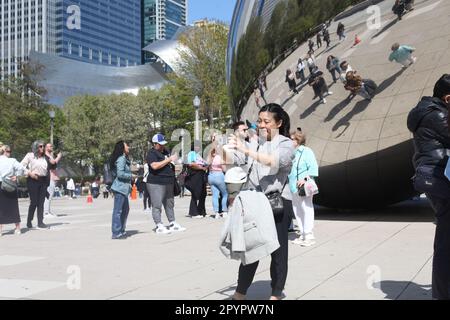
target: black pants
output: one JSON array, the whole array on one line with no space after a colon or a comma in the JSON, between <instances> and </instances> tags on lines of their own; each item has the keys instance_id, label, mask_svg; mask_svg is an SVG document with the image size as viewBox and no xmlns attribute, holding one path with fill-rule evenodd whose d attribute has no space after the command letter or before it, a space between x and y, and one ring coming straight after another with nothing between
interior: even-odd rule
<instances>
[{"instance_id":1,"label":"black pants","mask_svg":"<svg viewBox=\"0 0 450 320\"><path fill-rule=\"evenodd\" d=\"M194 216L201 215L205 216L206 214L205 202L207 195L205 175L207 174L203 171L195 171L189 176L189 180L186 182L186 186L187 186L191 193L191 199L189 213L190 216Z\"/></svg>"},{"instance_id":2,"label":"black pants","mask_svg":"<svg viewBox=\"0 0 450 320\"><path fill-rule=\"evenodd\" d=\"M436 227L434 243L434 251L432 273L432 295L433 299L444 300L450 300L450 220L450 199L442 199L427 195L427 196L431 203L436 215Z\"/></svg>"},{"instance_id":3,"label":"black pants","mask_svg":"<svg viewBox=\"0 0 450 320\"><path fill-rule=\"evenodd\" d=\"M282 216L275 219L275 223L277 231L278 239L280 246L278 249L271 254L271 267L270 267L272 294L274 296L280 297L285 286L288 270L288 230L290 222L289 212L286 208ZM243 266L242 263L239 268L238 283L236 291L241 294L246 295L248 289L253 281L259 262ZM284 207L287 208L292 207L292 201L283 199Z\"/></svg>"},{"instance_id":4,"label":"black pants","mask_svg":"<svg viewBox=\"0 0 450 320\"><path fill-rule=\"evenodd\" d=\"M147 187L145 187L143 192L143 196L144 210L147 209L147 206L150 210L151 206L151 199L149 193L147 189Z\"/></svg>"},{"instance_id":5,"label":"black pants","mask_svg":"<svg viewBox=\"0 0 450 320\"><path fill-rule=\"evenodd\" d=\"M41 177L37 180L29 178L27 180L27 184L28 190L30 197L30 204L29 208L28 213L27 223L31 223L34 218L34 214L37 207L37 214L38 224L43 224L43 218L44 204L46 196L48 184L48 179L45 177Z\"/></svg>"}]
</instances>

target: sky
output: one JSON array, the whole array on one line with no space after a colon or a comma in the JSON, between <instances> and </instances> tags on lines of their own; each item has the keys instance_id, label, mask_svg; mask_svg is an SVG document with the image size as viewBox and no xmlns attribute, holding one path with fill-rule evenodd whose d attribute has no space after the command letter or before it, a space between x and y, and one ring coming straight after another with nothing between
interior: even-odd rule
<instances>
[{"instance_id":1,"label":"sky","mask_svg":"<svg viewBox=\"0 0 450 320\"><path fill-rule=\"evenodd\" d=\"M200 19L207 18L210 20L218 20L226 22L231 23L232 16L236 0L188 0L188 23L191 24L195 21Z\"/></svg>"}]
</instances>

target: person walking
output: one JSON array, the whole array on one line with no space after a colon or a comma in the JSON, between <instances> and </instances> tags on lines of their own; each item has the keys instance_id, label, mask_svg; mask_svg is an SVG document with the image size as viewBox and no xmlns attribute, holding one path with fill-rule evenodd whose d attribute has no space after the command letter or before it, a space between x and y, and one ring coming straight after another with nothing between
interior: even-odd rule
<instances>
[{"instance_id":1,"label":"person walking","mask_svg":"<svg viewBox=\"0 0 450 320\"><path fill-rule=\"evenodd\" d=\"M323 72L316 68L312 73L309 78L308 83L313 89L315 95L313 98L319 97L321 103L326 104L325 94L326 95L331 95L334 93L330 91L323 76Z\"/></svg>"},{"instance_id":2,"label":"person walking","mask_svg":"<svg viewBox=\"0 0 450 320\"><path fill-rule=\"evenodd\" d=\"M167 142L162 134L158 133L152 137L153 148L149 152L147 156L147 163L149 167L149 173L147 179L147 187L152 203L152 216L156 226L155 231L158 234L165 234L173 232L179 232L187 230L175 221L174 202L175 167L174 162L178 160L178 155L170 155L165 146ZM163 205L169 223L167 227L162 223L162 209Z\"/></svg>"},{"instance_id":3,"label":"person walking","mask_svg":"<svg viewBox=\"0 0 450 320\"><path fill-rule=\"evenodd\" d=\"M191 199L188 217L200 219L206 217L206 212L205 203L207 195L206 185L207 179L208 163L200 156L200 148L201 146L199 141L195 141L190 152L188 153L187 160L187 171L188 173L185 179L185 185L191 194Z\"/></svg>"},{"instance_id":4,"label":"person walking","mask_svg":"<svg viewBox=\"0 0 450 320\"><path fill-rule=\"evenodd\" d=\"M314 53L314 41L311 39L309 39L308 44L309 49L308 53Z\"/></svg>"},{"instance_id":5,"label":"person walking","mask_svg":"<svg viewBox=\"0 0 450 320\"><path fill-rule=\"evenodd\" d=\"M404 15L405 9L405 1L403 0L396 0L393 7L392 8L393 13L397 15L398 19L398 20L402 20L402 16Z\"/></svg>"},{"instance_id":6,"label":"person walking","mask_svg":"<svg viewBox=\"0 0 450 320\"><path fill-rule=\"evenodd\" d=\"M211 187L212 191L213 211L214 209L215 219L220 219L219 206L219 198L221 198L222 215L226 216L228 211L227 206L228 196L225 182L225 178L224 171L226 170L225 165L222 158L219 153L216 152L216 148L212 148L208 156L207 161L210 164L209 169L208 182Z\"/></svg>"},{"instance_id":7,"label":"person walking","mask_svg":"<svg viewBox=\"0 0 450 320\"><path fill-rule=\"evenodd\" d=\"M329 55L327 58L327 62L326 67L332 76L334 83L336 83L342 71L341 70L339 64L340 66L340 62L338 58L332 55ZM337 73L338 75L335 74Z\"/></svg>"},{"instance_id":8,"label":"person walking","mask_svg":"<svg viewBox=\"0 0 450 320\"><path fill-rule=\"evenodd\" d=\"M109 195L109 192L107 188L107 186L104 182L100 184L100 192L103 196L104 199L108 199Z\"/></svg>"},{"instance_id":9,"label":"person walking","mask_svg":"<svg viewBox=\"0 0 450 320\"><path fill-rule=\"evenodd\" d=\"M307 180L318 177L318 165L313 151L309 148L305 146L306 142L306 137L304 133L297 130L291 136L292 139L296 148L295 156L289 178L289 187L292 194L292 201L293 209L298 225L300 233L299 237L291 242L294 244L298 244L306 247L315 244L315 239L313 231L314 225L314 216L313 195L307 195L300 192L300 190Z\"/></svg>"},{"instance_id":10,"label":"person walking","mask_svg":"<svg viewBox=\"0 0 450 320\"><path fill-rule=\"evenodd\" d=\"M317 48L320 48L322 45L322 38L320 32L318 32L316 38Z\"/></svg>"},{"instance_id":11,"label":"person walking","mask_svg":"<svg viewBox=\"0 0 450 320\"><path fill-rule=\"evenodd\" d=\"M128 157L130 149L129 145L124 141L118 141L115 146L110 158L110 167L113 178L113 182L111 186L111 189L114 194L114 204L112 216L112 239L122 239L126 238L126 225L129 212L129 200L128 198L131 192L132 173L131 172L131 163L129 157Z\"/></svg>"},{"instance_id":12,"label":"person walking","mask_svg":"<svg viewBox=\"0 0 450 320\"><path fill-rule=\"evenodd\" d=\"M400 64L405 68L406 68L415 63L417 59L417 58L412 55L415 50L413 47L405 45L401 45L398 43L394 43L391 48L392 51L389 57L389 61L395 61Z\"/></svg>"},{"instance_id":13,"label":"person walking","mask_svg":"<svg viewBox=\"0 0 450 320\"><path fill-rule=\"evenodd\" d=\"M45 142L37 140L32 145L32 152L28 153L20 163L29 170L29 176L27 179L27 185L30 197L30 203L28 211L27 224L27 228L32 229L33 227L32 223L36 209L37 211L38 229L46 229L49 227L43 222L44 204L49 183L49 172L48 163L45 154Z\"/></svg>"},{"instance_id":14,"label":"person walking","mask_svg":"<svg viewBox=\"0 0 450 320\"><path fill-rule=\"evenodd\" d=\"M59 163L62 157L61 151L55 158L53 152L53 146L51 143L47 143L45 147L45 156L48 163L49 171L50 172L49 179L50 177L49 185L47 189L47 195L45 199L44 206L44 217L57 217L57 214L52 213L51 208L51 202L53 198L55 192L55 188L60 179L59 178L56 171L58 163Z\"/></svg>"},{"instance_id":15,"label":"person walking","mask_svg":"<svg viewBox=\"0 0 450 320\"><path fill-rule=\"evenodd\" d=\"M297 85L295 80L295 76L294 75L290 69L287 69L286 72L286 77L285 82L287 82L289 87L290 91L292 91L296 94L298 94L299 93L297 89Z\"/></svg>"},{"instance_id":16,"label":"person walking","mask_svg":"<svg viewBox=\"0 0 450 320\"><path fill-rule=\"evenodd\" d=\"M74 180L72 178L68 178L70 179L67 182L67 189L69 193L70 198L72 199L76 198L75 194L74 193L76 188L75 185Z\"/></svg>"},{"instance_id":17,"label":"person walking","mask_svg":"<svg viewBox=\"0 0 450 320\"><path fill-rule=\"evenodd\" d=\"M311 53L309 53L307 57L307 65L309 69L310 73L311 74L312 74L314 70L317 66L316 60L314 55Z\"/></svg>"},{"instance_id":18,"label":"person walking","mask_svg":"<svg viewBox=\"0 0 450 320\"><path fill-rule=\"evenodd\" d=\"M283 208L287 208L292 205L290 192L286 186L294 154L293 142L289 139L290 121L289 116L280 105L272 103L261 108L258 115L258 139L250 141L249 145L234 135L230 136L228 145L224 146L226 159L238 165L245 164L248 157L248 163L244 166L249 175L246 189L260 190L266 194L273 192L277 192L282 196ZM286 283L288 268L288 230L290 221L288 212L284 210L281 214L274 217L278 239L280 247L271 254L271 284L272 290L270 300L280 300ZM255 275L259 262L245 265L241 264L239 268L237 287L232 299L240 300L244 299Z\"/></svg>"},{"instance_id":19,"label":"person walking","mask_svg":"<svg viewBox=\"0 0 450 320\"><path fill-rule=\"evenodd\" d=\"M376 84L371 80L364 80L358 75L353 71L349 71L351 72L347 72L346 79L346 83L344 87L346 90L350 91L352 95L359 95L364 98L368 101L371 102L376 90ZM366 82L372 83L372 86L369 87Z\"/></svg>"},{"instance_id":20,"label":"person walking","mask_svg":"<svg viewBox=\"0 0 450 320\"><path fill-rule=\"evenodd\" d=\"M303 83L307 80L306 79L305 75L304 70L306 66L304 62L300 57L297 64L297 69L296 78L301 80L301 83Z\"/></svg>"},{"instance_id":21,"label":"person walking","mask_svg":"<svg viewBox=\"0 0 450 320\"><path fill-rule=\"evenodd\" d=\"M326 43L327 43L327 48L329 48L330 44L330 35L328 29L324 29L323 34L323 38Z\"/></svg>"},{"instance_id":22,"label":"person walking","mask_svg":"<svg viewBox=\"0 0 450 320\"><path fill-rule=\"evenodd\" d=\"M444 74L435 84L432 97L423 97L416 107L409 112L407 120L407 126L413 137L415 152L413 158L413 163L416 170L416 180L420 175L420 170L426 170L426 179L424 183L432 183L426 194L435 213L435 226L434 249L432 269L432 298L439 300L450 300L450 294L449 288L450 280L450 182L444 174L444 171L450 156L450 137L448 121L449 117L448 112L450 105L450 74ZM418 190L421 194L425 190Z\"/></svg>"},{"instance_id":23,"label":"person walking","mask_svg":"<svg viewBox=\"0 0 450 320\"><path fill-rule=\"evenodd\" d=\"M337 30L337 34L339 37L339 41L345 40L346 37L345 32L345 27L343 23L341 21L338 25Z\"/></svg>"},{"instance_id":24,"label":"person walking","mask_svg":"<svg viewBox=\"0 0 450 320\"><path fill-rule=\"evenodd\" d=\"M18 176L25 176L29 174L28 170L20 163L15 159L11 157L11 148L7 145L0 146L0 238L2 235L2 227L6 224L15 224L15 229L14 234L19 235L21 234L21 230L20 225L21 221L20 216L18 201L17 184Z\"/></svg>"}]
</instances>

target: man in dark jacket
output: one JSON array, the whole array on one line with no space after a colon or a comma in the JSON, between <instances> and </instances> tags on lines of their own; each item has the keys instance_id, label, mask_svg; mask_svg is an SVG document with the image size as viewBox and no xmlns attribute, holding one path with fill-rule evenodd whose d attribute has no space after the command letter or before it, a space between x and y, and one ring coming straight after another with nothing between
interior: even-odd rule
<instances>
[{"instance_id":1,"label":"man in dark jacket","mask_svg":"<svg viewBox=\"0 0 450 320\"><path fill-rule=\"evenodd\" d=\"M443 183L441 193L426 194L436 214L436 227L434 243L434 251L432 277L432 295L434 299L450 299L450 207L450 192L450 188L446 187L448 180L443 174L445 168L450 155L450 137L448 121L448 109L450 106L450 74L444 74L435 85L433 97L423 97L417 106L409 112L407 123L408 128L414 135L415 154L413 160L415 168L427 166L433 168L434 174L438 174L437 178Z\"/></svg>"}]
</instances>

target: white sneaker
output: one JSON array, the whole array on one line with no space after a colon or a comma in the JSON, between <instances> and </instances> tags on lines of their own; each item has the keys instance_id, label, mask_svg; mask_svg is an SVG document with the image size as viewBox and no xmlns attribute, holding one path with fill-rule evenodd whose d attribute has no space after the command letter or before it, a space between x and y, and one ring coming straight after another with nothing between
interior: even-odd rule
<instances>
[{"instance_id":1,"label":"white sneaker","mask_svg":"<svg viewBox=\"0 0 450 320\"><path fill-rule=\"evenodd\" d=\"M417 59L418 58L414 57L412 59L412 63L410 64L412 64L416 63Z\"/></svg>"},{"instance_id":2,"label":"white sneaker","mask_svg":"<svg viewBox=\"0 0 450 320\"><path fill-rule=\"evenodd\" d=\"M222 217L225 218L229 215L228 214L227 212L222 212Z\"/></svg>"},{"instance_id":3,"label":"white sneaker","mask_svg":"<svg viewBox=\"0 0 450 320\"><path fill-rule=\"evenodd\" d=\"M311 246L315 244L315 240L311 239L305 239L300 245L303 247L307 247Z\"/></svg>"},{"instance_id":4,"label":"white sneaker","mask_svg":"<svg viewBox=\"0 0 450 320\"><path fill-rule=\"evenodd\" d=\"M216 213L214 217L214 219L220 219L221 217L219 213Z\"/></svg>"},{"instance_id":5,"label":"white sneaker","mask_svg":"<svg viewBox=\"0 0 450 320\"><path fill-rule=\"evenodd\" d=\"M46 215L45 213L45 217L50 218L54 218L59 217L55 214L51 213L47 213Z\"/></svg>"},{"instance_id":6,"label":"white sneaker","mask_svg":"<svg viewBox=\"0 0 450 320\"><path fill-rule=\"evenodd\" d=\"M322 105L323 104L326 104L326 99L325 98L321 100Z\"/></svg>"},{"instance_id":7,"label":"white sneaker","mask_svg":"<svg viewBox=\"0 0 450 320\"><path fill-rule=\"evenodd\" d=\"M182 226L175 222L171 223L167 229L171 232L181 232L186 230L186 228L182 227Z\"/></svg>"},{"instance_id":8,"label":"white sneaker","mask_svg":"<svg viewBox=\"0 0 450 320\"><path fill-rule=\"evenodd\" d=\"M158 234L169 234L170 232L168 228L161 224L160 226L159 224L155 231Z\"/></svg>"},{"instance_id":9,"label":"white sneaker","mask_svg":"<svg viewBox=\"0 0 450 320\"><path fill-rule=\"evenodd\" d=\"M326 94L329 95L333 95L333 92L330 91Z\"/></svg>"},{"instance_id":10,"label":"white sneaker","mask_svg":"<svg viewBox=\"0 0 450 320\"><path fill-rule=\"evenodd\" d=\"M311 233L305 233L303 237L305 240L315 240L315 236L314 236L313 232L309 232Z\"/></svg>"},{"instance_id":11,"label":"white sneaker","mask_svg":"<svg viewBox=\"0 0 450 320\"><path fill-rule=\"evenodd\" d=\"M293 244L298 245L302 245L304 241L301 237L298 238L290 242Z\"/></svg>"},{"instance_id":12,"label":"white sneaker","mask_svg":"<svg viewBox=\"0 0 450 320\"><path fill-rule=\"evenodd\" d=\"M22 234L21 229L16 229L14 232L15 235L21 235Z\"/></svg>"},{"instance_id":13,"label":"white sneaker","mask_svg":"<svg viewBox=\"0 0 450 320\"><path fill-rule=\"evenodd\" d=\"M197 216L192 216L192 218L198 219L202 219L205 217L202 215L195 215Z\"/></svg>"}]
</instances>

